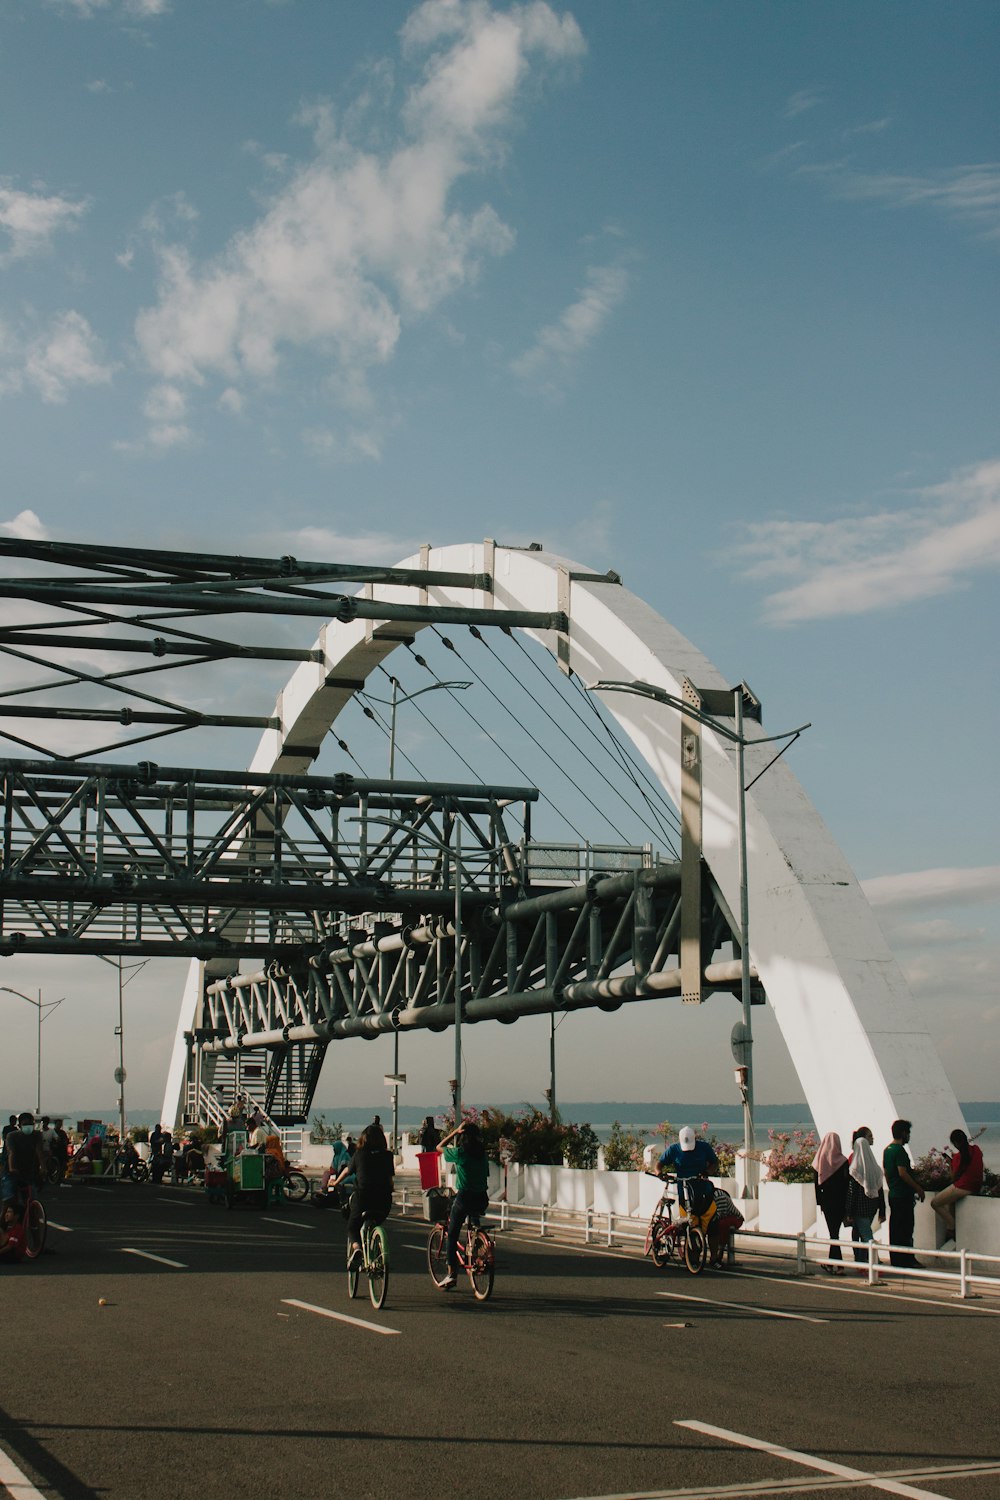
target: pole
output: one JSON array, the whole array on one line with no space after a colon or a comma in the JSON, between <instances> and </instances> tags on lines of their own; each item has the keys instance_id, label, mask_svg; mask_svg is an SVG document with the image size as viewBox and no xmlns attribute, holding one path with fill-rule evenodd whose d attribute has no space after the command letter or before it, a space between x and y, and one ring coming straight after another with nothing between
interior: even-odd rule
<instances>
[{"instance_id":1,"label":"pole","mask_svg":"<svg viewBox=\"0 0 1000 1500\"><path fill-rule=\"evenodd\" d=\"M462 1012L462 966L461 955L462 933L462 881L461 826L460 818L456 816L454 824L455 834L455 914L454 919L455 937L454 986L455 1075L455 1128L462 1124L462 1055L461 1034Z\"/></svg>"},{"instance_id":2,"label":"pole","mask_svg":"<svg viewBox=\"0 0 1000 1500\"><path fill-rule=\"evenodd\" d=\"M398 1107L399 1091L399 1086L397 1082L393 1084L392 1097L392 1141L394 1154L399 1150L399 1111ZM393 1073L398 1079L399 1069L399 1033L397 1029L394 1033L394 1060Z\"/></svg>"},{"instance_id":3,"label":"pole","mask_svg":"<svg viewBox=\"0 0 1000 1500\"><path fill-rule=\"evenodd\" d=\"M120 1143L124 1144L126 1119L124 1090L125 1086L124 1051L123 1007L123 961L120 957L118 961L119 1001L119 1024L118 1028L119 1044L119 1072L120 1076L119 1089L119 1122L120 1128L119 1137Z\"/></svg>"},{"instance_id":4,"label":"pole","mask_svg":"<svg viewBox=\"0 0 1000 1500\"><path fill-rule=\"evenodd\" d=\"M42 993L39 989L37 1005L37 1073L36 1096L36 1118L41 1118L41 1069L42 1047L42 1022L43 1018L42 1003Z\"/></svg>"},{"instance_id":5,"label":"pole","mask_svg":"<svg viewBox=\"0 0 1000 1500\"><path fill-rule=\"evenodd\" d=\"M394 780L395 746L396 740L396 724L398 680L392 676L391 714L390 720L389 759L389 778L390 782Z\"/></svg>"},{"instance_id":6,"label":"pole","mask_svg":"<svg viewBox=\"0 0 1000 1500\"><path fill-rule=\"evenodd\" d=\"M737 772L739 855L741 955L741 993L744 1029L746 1078L743 1090L745 1191L748 1198L756 1198L758 1173L754 1156L754 1128L753 1115L754 1097L752 1043L752 1019L750 985L749 914L745 770L744 706L742 682L734 690L737 737Z\"/></svg>"},{"instance_id":7,"label":"pole","mask_svg":"<svg viewBox=\"0 0 1000 1500\"><path fill-rule=\"evenodd\" d=\"M555 1033L555 1013L550 1011L550 1115L554 1124L557 1117L556 1092L556 1056Z\"/></svg>"}]
</instances>

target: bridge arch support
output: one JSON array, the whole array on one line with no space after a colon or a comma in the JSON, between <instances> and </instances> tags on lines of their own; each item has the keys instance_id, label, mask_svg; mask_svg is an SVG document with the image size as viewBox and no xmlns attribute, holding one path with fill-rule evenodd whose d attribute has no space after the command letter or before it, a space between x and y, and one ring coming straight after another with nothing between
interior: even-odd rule
<instances>
[{"instance_id":1,"label":"bridge arch support","mask_svg":"<svg viewBox=\"0 0 1000 1500\"><path fill-rule=\"evenodd\" d=\"M853 872L787 763L779 760L746 795L751 954L818 1128L847 1135L859 1123L871 1124L878 1140L886 1140L896 1116L912 1118L916 1148L944 1139L962 1115L938 1054ZM564 613L568 629L528 631L585 683L601 679L642 680L681 697L685 678L704 689L731 686L715 666L661 615L615 580L552 553L503 547L490 542L423 549L400 566L489 575L491 590L436 586L418 593L412 586L374 585L376 599ZM317 643L324 659L301 664L277 700L281 728L264 732L250 770L306 773L317 757L325 735L355 691L401 642L417 634L420 625L358 620L324 626ZM740 909L735 747L706 726L703 733L703 855L732 911ZM679 807L681 720L676 712L641 696L607 694L605 704ZM175 1119L180 1105L186 1054L184 1036L194 1023L201 987L194 964L185 989L164 1103L164 1119ZM774 754L773 744L746 749L746 780L750 784Z\"/></svg>"}]
</instances>

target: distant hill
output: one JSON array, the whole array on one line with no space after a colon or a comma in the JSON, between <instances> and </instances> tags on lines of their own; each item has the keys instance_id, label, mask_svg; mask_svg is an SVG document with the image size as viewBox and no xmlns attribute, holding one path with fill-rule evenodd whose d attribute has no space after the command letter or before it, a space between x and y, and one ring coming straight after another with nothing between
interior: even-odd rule
<instances>
[{"instance_id":1,"label":"distant hill","mask_svg":"<svg viewBox=\"0 0 1000 1500\"><path fill-rule=\"evenodd\" d=\"M684 1124L742 1125L742 1110L738 1103L694 1103L618 1100L614 1101L568 1101L559 1105L560 1116L568 1123L606 1126L617 1120L624 1124L653 1128L668 1120L676 1128ZM360 1107L320 1106L311 1115L323 1115L328 1122L340 1122L346 1129L355 1130L366 1125L377 1112L385 1125L391 1120L391 1107L386 1100ZM811 1114L806 1103L756 1103L754 1116L759 1125L813 1125ZM419 1126L428 1113L440 1117L448 1106L444 1101L399 1107L400 1128L409 1130ZM961 1103L965 1120L981 1122L1000 1121L1000 1101L974 1101ZM72 1125L83 1119L117 1122L118 1116L115 1108L64 1109L60 1116ZM151 1126L160 1120L158 1110L128 1109L129 1124ZM524 1100L495 1106L513 1114L524 1108ZM16 1110L0 1108L0 1119L5 1119ZM60 1117L59 1110L52 1110L52 1118Z\"/></svg>"}]
</instances>

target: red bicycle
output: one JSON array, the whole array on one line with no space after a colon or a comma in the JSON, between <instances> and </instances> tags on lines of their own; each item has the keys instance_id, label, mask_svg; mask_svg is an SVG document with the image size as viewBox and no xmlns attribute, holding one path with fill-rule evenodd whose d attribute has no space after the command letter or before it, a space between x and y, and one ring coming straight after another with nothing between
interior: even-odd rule
<instances>
[{"instance_id":1,"label":"red bicycle","mask_svg":"<svg viewBox=\"0 0 1000 1500\"><path fill-rule=\"evenodd\" d=\"M14 1207L15 1221L7 1227L7 1241L1 1253L10 1253L14 1258L33 1260L40 1256L44 1248L47 1231L47 1218L43 1204L30 1184L23 1190L21 1203Z\"/></svg>"},{"instance_id":2,"label":"red bicycle","mask_svg":"<svg viewBox=\"0 0 1000 1500\"><path fill-rule=\"evenodd\" d=\"M709 1253L707 1225L715 1213L714 1198L702 1213L696 1212L690 1204L686 1208L686 1216L676 1221L672 1217L672 1205L675 1200L669 1195L669 1186L673 1179L668 1179L664 1191L648 1225L644 1249L644 1254L651 1256L655 1265L660 1269L673 1259L683 1263L692 1274L699 1274L707 1262Z\"/></svg>"}]
</instances>

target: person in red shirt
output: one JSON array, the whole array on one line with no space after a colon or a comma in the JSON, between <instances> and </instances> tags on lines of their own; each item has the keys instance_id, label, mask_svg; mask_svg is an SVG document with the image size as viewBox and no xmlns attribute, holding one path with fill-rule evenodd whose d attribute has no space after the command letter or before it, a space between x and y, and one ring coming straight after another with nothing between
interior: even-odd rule
<instances>
[{"instance_id":1,"label":"person in red shirt","mask_svg":"<svg viewBox=\"0 0 1000 1500\"><path fill-rule=\"evenodd\" d=\"M954 1204L963 1197L978 1194L983 1183L984 1165L982 1153L978 1146L970 1142L966 1132L960 1129L956 1129L951 1132L949 1140L955 1149L951 1164L952 1184L937 1194L931 1201L931 1205L946 1227L948 1239L954 1240L956 1233Z\"/></svg>"}]
</instances>

